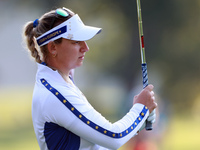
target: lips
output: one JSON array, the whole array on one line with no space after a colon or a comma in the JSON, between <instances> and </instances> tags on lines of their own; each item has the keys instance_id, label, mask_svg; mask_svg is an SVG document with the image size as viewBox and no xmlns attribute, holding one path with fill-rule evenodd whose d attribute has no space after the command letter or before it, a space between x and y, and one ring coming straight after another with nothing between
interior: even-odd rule
<instances>
[{"instance_id":1,"label":"lips","mask_svg":"<svg viewBox=\"0 0 200 150\"><path fill-rule=\"evenodd\" d=\"M85 56L85 55L81 56L80 55L79 59L83 60Z\"/></svg>"}]
</instances>

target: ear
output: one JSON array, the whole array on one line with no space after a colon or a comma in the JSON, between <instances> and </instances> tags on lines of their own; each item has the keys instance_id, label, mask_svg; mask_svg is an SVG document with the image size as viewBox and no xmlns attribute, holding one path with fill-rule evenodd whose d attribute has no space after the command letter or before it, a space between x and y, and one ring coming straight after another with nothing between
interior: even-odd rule
<instances>
[{"instance_id":1,"label":"ear","mask_svg":"<svg viewBox=\"0 0 200 150\"><path fill-rule=\"evenodd\" d=\"M47 45L49 53L54 56L57 55L57 50L54 42L52 41L50 41Z\"/></svg>"}]
</instances>

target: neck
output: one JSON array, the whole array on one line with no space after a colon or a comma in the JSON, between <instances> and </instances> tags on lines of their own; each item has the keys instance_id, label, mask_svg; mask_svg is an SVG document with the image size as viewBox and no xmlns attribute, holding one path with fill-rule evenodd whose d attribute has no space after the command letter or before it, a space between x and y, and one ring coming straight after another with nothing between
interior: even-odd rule
<instances>
[{"instance_id":1,"label":"neck","mask_svg":"<svg viewBox=\"0 0 200 150\"><path fill-rule=\"evenodd\" d=\"M68 73L64 73L60 71L57 72L63 77L63 78L66 82L72 85L74 85L70 78L69 77L69 71Z\"/></svg>"},{"instance_id":2,"label":"neck","mask_svg":"<svg viewBox=\"0 0 200 150\"><path fill-rule=\"evenodd\" d=\"M62 65L59 65L52 60L51 59L47 59L47 66L54 70L57 70L58 72L66 82L72 85L73 85L73 83L69 77L70 71L71 70L63 69L64 68L60 66Z\"/></svg>"}]
</instances>

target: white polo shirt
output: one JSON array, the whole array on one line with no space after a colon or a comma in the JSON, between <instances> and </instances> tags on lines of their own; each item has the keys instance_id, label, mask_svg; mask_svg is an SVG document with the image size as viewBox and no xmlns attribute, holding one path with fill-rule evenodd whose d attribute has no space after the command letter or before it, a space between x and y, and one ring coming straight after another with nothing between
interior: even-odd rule
<instances>
[{"instance_id":1,"label":"white polo shirt","mask_svg":"<svg viewBox=\"0 0 200 150\"><path fill-rule=\"evenodd\" d=\"M58 72L53 70L47 66L38 63L38 70L36 76L36 81L33 94L32 111L32 116L33 124L36 136L41 150L48 150L46 149L55 150L100 150L117 149L127 142L131 138L135 135L147 118L149 114L149 110L143 105L138 103L134 105L126 115L121 119L115 123L111 123L107 120L98 112L93 108L79 89L75 85L73 86L65 82L64 80Z\"/></svg>"}]
</instances>

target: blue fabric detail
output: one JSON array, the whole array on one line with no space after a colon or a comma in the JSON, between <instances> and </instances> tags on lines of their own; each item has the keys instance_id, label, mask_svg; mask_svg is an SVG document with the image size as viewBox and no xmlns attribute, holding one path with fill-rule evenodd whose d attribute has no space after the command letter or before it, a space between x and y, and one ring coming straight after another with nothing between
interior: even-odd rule
<instances>
[{"instance_id":1,"label":"blue fabric detail","mask_svg":"<svg viewBox=\"0 0 200 150\"><path fill-rule=\"evenodd\" d=\"M69 77L74 84L75 84L75 83L72 77L70 75Z\"/></svg>"},{"instance_id":2,"label":"blue fabric detail","mask_svg":"<svg viewBox=\"0 0 200 150\"><path fill-rule=\"evenodd\" d=\"M46 66L48 65L44 62L40 63L45 66Z\"/></svg>"},{"instance_id":3,"label":"blue fabric detail","mask_svg":"<svg viewBox=\"0 0 200 150\"><path fill-rule=\"evenodd\" d=\"M46 122L45 125L44 130L44 134L46 143L49 150L78 150L80 146L80 137L76 135L68 130L54 123L50 122Z\"/></svg>"},{"instance_id":4,"label":"blue fabric detail","mask_svg":"<svg viewBox=\"0 0 200 150\"><path fill-rule=\"evenodd\" d=\"M51 40L51 39L56 37L66 32L67 32L67 26L63 26L65 27L62 27L54 31L53 31L46 35L41 37L42 38L37 39L37 42L39 46L48 41Z\"/></svg>"},{"instance_id":5,"label":"blue fabric detail","mask_svg":"<svg viewBox=\"0 0 200 150\"><path fill-rule=\"evenodd\" d=\"M88 119L75 108L65 97L54 88L44 79L40 79L42 84L52 93L70 110L74 115L86 124L95 130L103 134L113 138L121 138L127 135L134 130L137 126L142 120L148 111L148 109L145 105L139 115L131 126L122 132L120 133L115 133L108 130L100 126L99 126L90 120Z\"/></svg>"},{"instance_id":6,"label":"blue fabric detail","mask_svg":"<svg viewBox=\"0 0 200 150\"><path fill-rule=\"evenodd\" d=\"M37 19L33 22L33 26L34 28L38 26L37 25L39 24L39 19Z\"/></svg>"}]
</instances>

